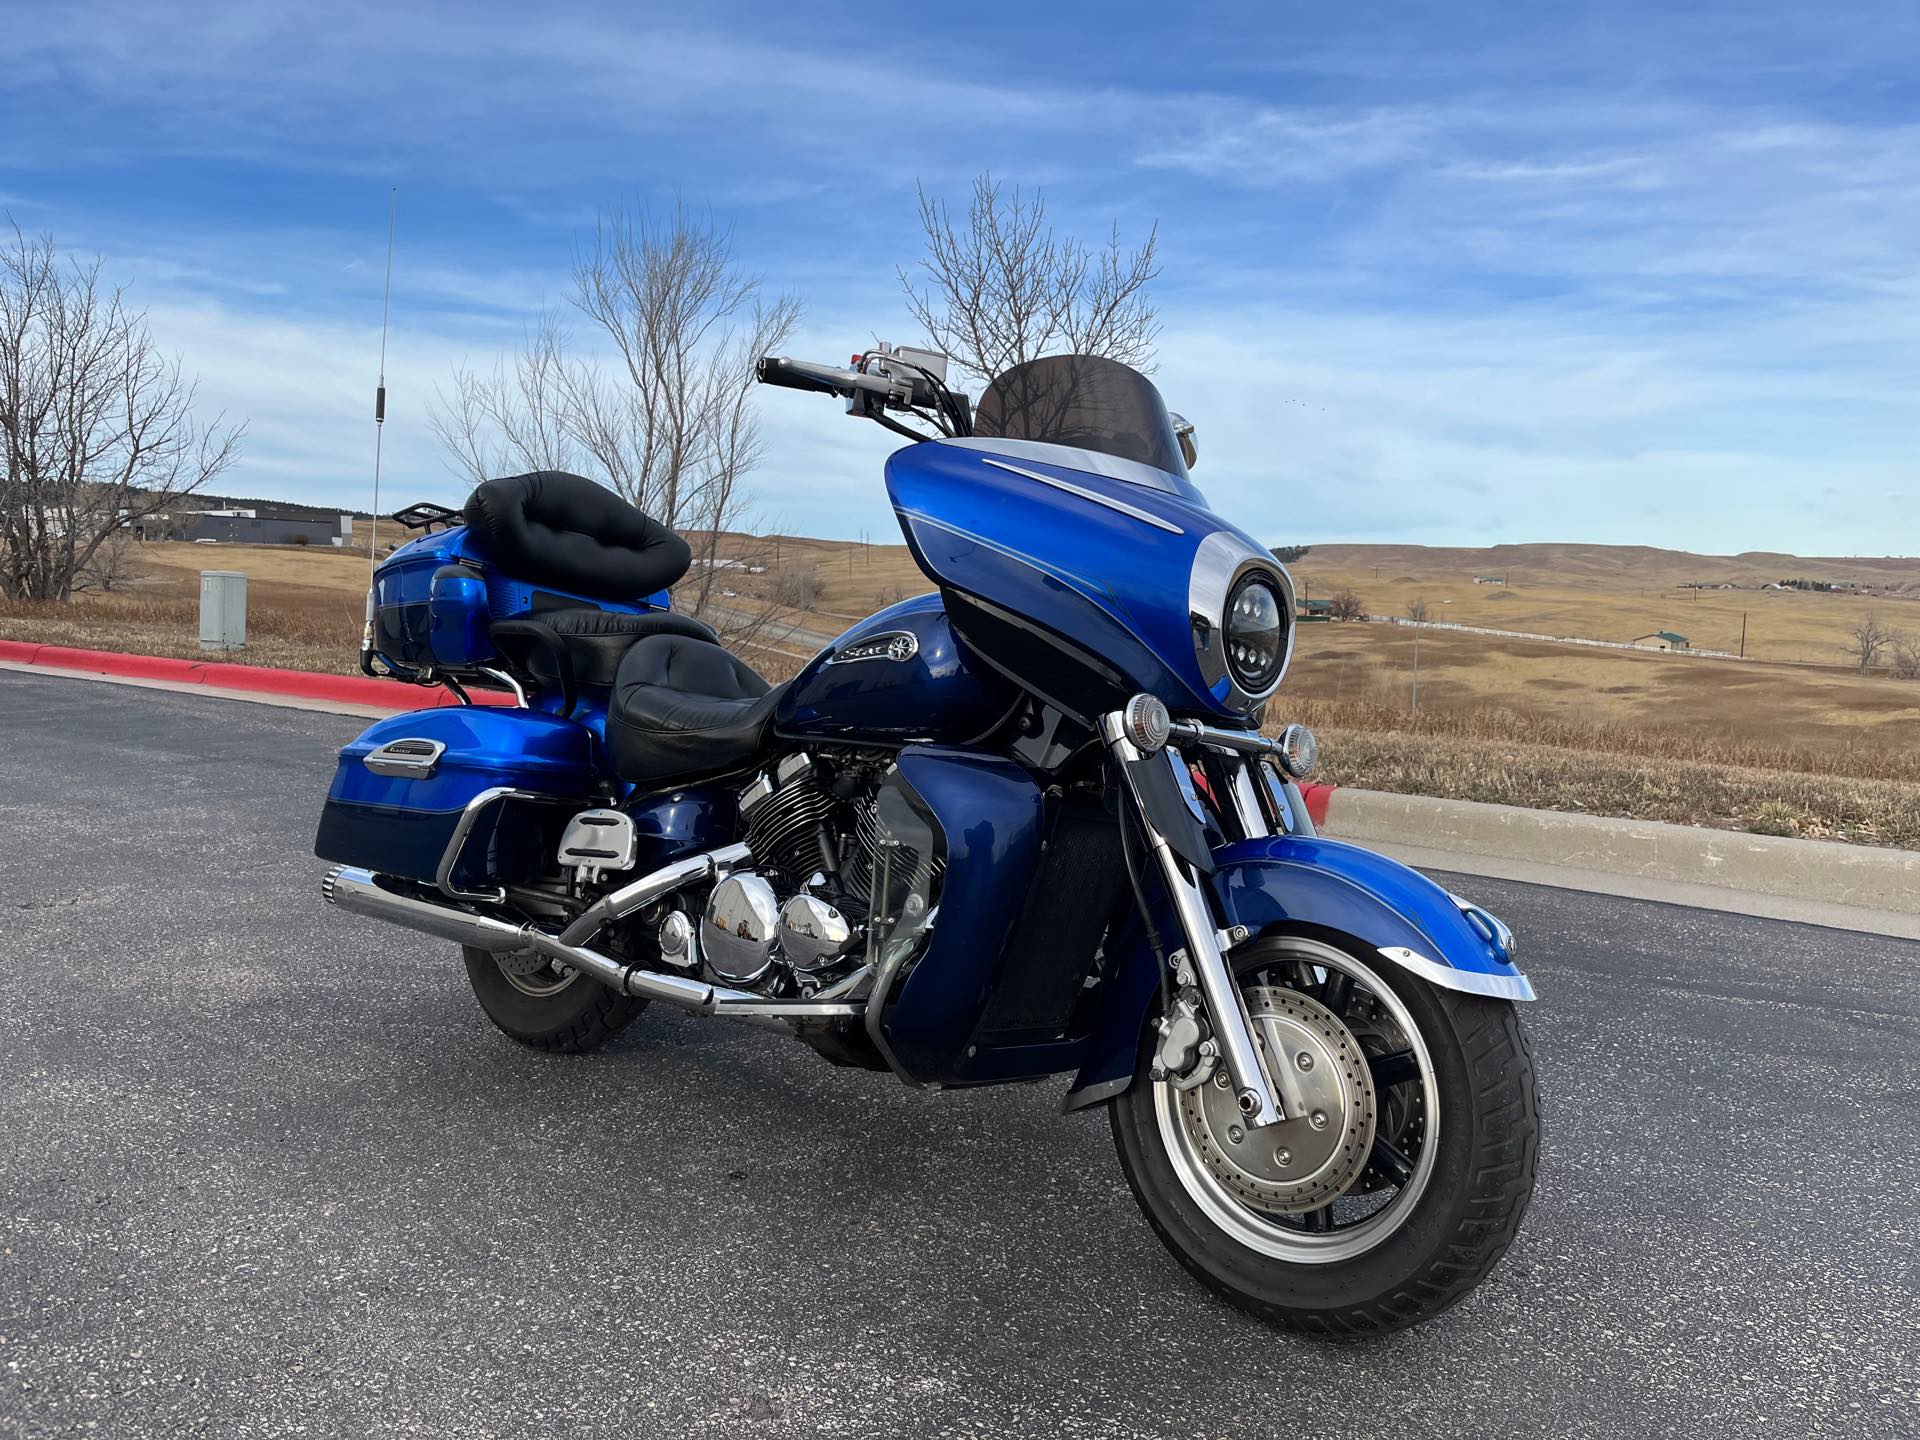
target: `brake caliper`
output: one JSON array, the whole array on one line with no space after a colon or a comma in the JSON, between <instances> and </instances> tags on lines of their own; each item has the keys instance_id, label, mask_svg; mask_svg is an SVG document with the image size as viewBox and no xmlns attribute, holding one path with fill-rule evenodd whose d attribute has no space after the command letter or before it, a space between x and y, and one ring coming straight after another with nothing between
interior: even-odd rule
<instances>
[{"instance_id":1,"label":"brake caliper","mask_svg":"<svg viewBox=\"0 0 1920 1440\"><path fill-rule=\"evenodd\" d=\"M1203 998L1197 988L1193 970L1185 951L1181 949L1168 958L1176 989L1169 1011L1156 1025L1160 1039L1149 1074L1157 1082L1171 1079L1178 1090L1187 1091L1207 1082L1219 1063L1218 1050L1205 1018Z\"/></svg>"}]
</instances>

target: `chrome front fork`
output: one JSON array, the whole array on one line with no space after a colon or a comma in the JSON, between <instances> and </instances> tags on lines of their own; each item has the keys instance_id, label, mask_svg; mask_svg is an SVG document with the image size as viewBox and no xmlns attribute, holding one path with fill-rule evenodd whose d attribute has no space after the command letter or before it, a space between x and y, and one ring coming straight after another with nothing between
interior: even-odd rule
<instances>
[{"instance_id":1,"label":"chrome front fork","mask_svg":"<svg viewBox=\"0 0 1920 1440\"><path fill-rule=\"evenodd\" d=\"M1237 1094L1239 1108L1255 1128L1281 1122L1284 1118L1264 1069L1244 1005L1223 952L1221 936L1198 878L1174 852L1153 822L1134 784L1131 765L1144 761L1180 766L1179 754L1167 748L1151 755L1137 747L1127 735L1124 714L1116 711L1101 717L1102 735L1125 781L1181 928L1184 947L1207 1010L1220 1059Z\"/></svg>"}]
</instances>

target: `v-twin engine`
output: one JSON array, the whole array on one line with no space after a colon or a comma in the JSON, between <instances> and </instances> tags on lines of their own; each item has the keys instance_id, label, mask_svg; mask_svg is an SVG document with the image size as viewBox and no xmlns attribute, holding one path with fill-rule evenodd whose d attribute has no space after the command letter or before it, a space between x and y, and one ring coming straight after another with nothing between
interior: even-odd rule
<instances>
[{"instance_id":1,"label":"v-twin engine","mask_svg":"<svg viewBox=\"0 0 1920 1440\"><path fill-rule=\"evenodd\" d=\"M874 797L889 757L858 755L827 761L801 752L785 757L746 787L739 801L754 868L731 873L714 886L695 939L685 921L669 917L661 935L663 958L674 964L700 963L714 978L736 985L792 985L804 991L854 963L863 949L873 899L871 890L880 833Z\"/></svg>"}]
</instances>

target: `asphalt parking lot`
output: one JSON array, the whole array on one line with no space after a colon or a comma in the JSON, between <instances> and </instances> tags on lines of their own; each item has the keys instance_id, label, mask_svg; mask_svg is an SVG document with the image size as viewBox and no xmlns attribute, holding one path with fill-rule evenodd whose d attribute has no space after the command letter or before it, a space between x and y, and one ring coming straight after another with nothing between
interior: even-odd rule
<instances>
[{"instance_id":1,"label":"asphalt parking lot","mask_svg":"<svg viewBox=\"0 0 1920 1440\"><path fill-rule=\"evenodd\" d=\"M1210 1299L1160 1248L1127 1193L1102 1117L1058 1115L1059 1084L969 1093L917 1093L881 1076L835 1071L781 1036L654 1012L598 1056L562 1060L516 1049L485 1023L450 946L324 909L309 841L337 746L364 721L14 672L0 679L0 1436L848 1436L1323 1437L1920 1436L1920 944L1484 880L1450 881L1512 922L1543 1000L1529 1011L1548 1126L1538 1194L1519 1242L1481 1290L1435 1324L1376 1342L1338 1347L1274 1332Z\"/></svg>"}]
</instances>

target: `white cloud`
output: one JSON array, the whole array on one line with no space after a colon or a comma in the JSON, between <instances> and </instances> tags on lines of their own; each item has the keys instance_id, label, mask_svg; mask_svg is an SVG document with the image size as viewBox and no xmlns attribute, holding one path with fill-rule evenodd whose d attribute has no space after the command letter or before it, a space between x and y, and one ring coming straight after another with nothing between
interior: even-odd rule
<instances>
[{"instance_id":1,"label":"white cloud","mask_svg":"<svg viewBox=\"0 0 1920 1440\"><path fill-rule=\"evenodd\" d=\"M984 50L812 37L795 46L748 26L701 30L556 6L474 13L438 7L231 8L187 26L161 7L131 4L24 8L0 38L18 103L71 117L71 126L15 126L0 142L16 212L124 268L163 340L205 373L208 400L254 419L244 470L263 494L343 499L367 477L386 177L404 184L388 442L390 492L458 498L423 423L431 388L463 357L485 362L566 291L567 241L621 194L711 202L742 224L742 261L818 307L795 353L841 356L898 321L891 269L909 251L913 179L952 187L983 165L1058 184L1056 218L1164 219L1162 386L1205 436L1202 483L1235 519L1274 539L1365 535L1662 540L1695 547L1920 548L1909 501L1920 465L1911 418L1920 336L1920 126L1793 65L1812 27L1752 15L1722 26L1653 15L1627 90L1612 21L1584 23L1560 54L1541 55L1538 33L1425 53L1413 39L1292 49L1262 84L1253 49L1129 88L1074 69L1035 85ZM879 463L895 441L821 400L768 394L765 511L797 531L888 533ZM134 162L194 155L238 161L282 182L350 177L307 228L250 221L244 195L152 219L99 183L86 204L40 195L34 175L138 176ZM1834 35L1845 65L1880 63L1867 35ZM1889 18L1875 31L1891 53L1912 33ZM1746 87L1730 85L1721 55L1739 56ZM499 245L484 227L495 214L516 233Z\"/></svg>"},{"instance_id":2,"label":"white cloud","mask_svg":"<svg viewBox=\"0 0 1920 1440\"><path fill-rule=\"evenodd\" d=\"M1920 500L1905 400L1894 383L1851 396L1831 377L1772 371L1734 344L1713 353L1676 354L1528 322L1463 323L1394 315L1262 311L1209 317L1206 330L1173 330L1164 338L1160 387L1200 427L1204 463L1195 476L1218 508L1275 542L1394 537L1448 544L1548 539L1833 553L1920 549L1913 505L1836 504L1816 493L1822 482L1858 498L1886 491ZM1847 406L1859 443L1809 452L1775 430L1756 434L1744 417L1776 407L1791 418L1812 401Z\"/></svg>"}]
</instances>

